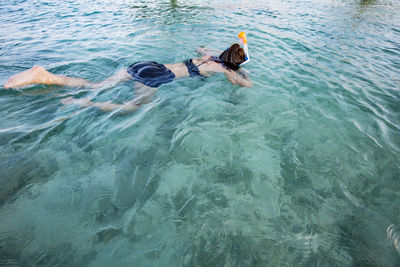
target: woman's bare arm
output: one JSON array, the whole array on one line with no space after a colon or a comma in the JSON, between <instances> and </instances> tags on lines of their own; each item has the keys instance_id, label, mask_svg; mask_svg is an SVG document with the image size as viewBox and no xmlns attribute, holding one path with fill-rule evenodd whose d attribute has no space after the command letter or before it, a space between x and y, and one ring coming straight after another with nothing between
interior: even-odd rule
<instances>
[{"instance_id":1,"label":"woman's bare arm","mask_svg":"<svg viewBox=\"0 0 400 267\"><path fill-rule=\"evenodd\" d=\"M197 47L196 50L196 52L203 56L211 56L213 55L222 53L224 51L213 50L215 49L210 49L203 47Z\"/></svg>"},{"instance_id":2,"label":"woman's bare arm","mask_svg":"<svg viewBox=\"0 0 400 267\"><path fill-rule=\"evenodd\" d=\"M224 73L228 79L228 80L234 84L237 84L244 87L252 87L253 84L246 73L242 70L234 71L226 68L222 66L222 64L214 62L209 62L208 64L204 64L208 67L206 71L218 73Z\"/></svg>"},{"instance_id":3,"label":"woman's bare arm","mask_svg":"<svg viewBox=\"0 0 400 267\"><path fill-rule=\"evenodd\" d=\"M243 87L252 87L253 83L252 82L248 77L247 75L245 76L240 75L239 73L231 70L225 70L225 72L224 72L228 79L230 81L234 84L237 84Z\"/></svg>"}]
</instances>

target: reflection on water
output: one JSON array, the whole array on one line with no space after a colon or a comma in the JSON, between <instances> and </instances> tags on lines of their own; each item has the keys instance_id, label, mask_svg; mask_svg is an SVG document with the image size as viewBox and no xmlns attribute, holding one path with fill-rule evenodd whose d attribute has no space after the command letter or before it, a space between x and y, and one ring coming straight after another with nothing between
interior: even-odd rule
<instances>
[{"instance_id":1,"label":"reflection on water","mask_svg":"<svg viewBox=\"0 0 400 267\"><path fill-rule=\"evenodd\" d=\"M105 113L95 109L61 105L60 100L66 96L82 97L93 96L95 101L113 101L119 103L133 98L132 84L126 83L102 92L93 92L68 88L37 86L18 91L0 90L0 265L183 266L399 266L399 168L400 135L398 62L400 25L398 18L399 3L392 1L204 1L59 1L52 3L29 0L0 3L0 31L2 35L0 82L4 83L8 76L36 64L41 64L56 73L99 81L136 60L155 60L162 63L177 62L196 56L193 48L202 45L221 50L236 40L239 29L247 32L252 62L245 67L254 83L254 88L239 88L220 76L182 79L160 87L154 100L133 114Z\"/></svg>"}]
</instances>

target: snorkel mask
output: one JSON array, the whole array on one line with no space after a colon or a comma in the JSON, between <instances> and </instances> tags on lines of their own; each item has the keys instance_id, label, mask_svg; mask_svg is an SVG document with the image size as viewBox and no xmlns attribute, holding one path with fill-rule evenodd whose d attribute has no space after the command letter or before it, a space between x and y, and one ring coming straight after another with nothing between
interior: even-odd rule
<instances>
[{"instance_id":1,"label":"snorkel mask","mask_svg":"<svg viewBox=\"0 0 400 267\"><path fill-rule=\"evenodd\" d=\"M241 45L245 52L245 61L240 64L240 66L242 66L246 64L250 61L248 49L246 36L245 32L240 32L238 35L240 42Z\"/></svg>"}]
</instances>

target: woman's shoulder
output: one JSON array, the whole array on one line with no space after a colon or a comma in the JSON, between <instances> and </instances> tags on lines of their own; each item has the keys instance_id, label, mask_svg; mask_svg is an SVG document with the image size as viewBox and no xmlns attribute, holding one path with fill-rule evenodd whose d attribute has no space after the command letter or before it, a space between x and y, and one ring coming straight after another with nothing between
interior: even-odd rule
<instances>
[{"instance_id":1,"label":"woman's shoulder","mask_svg":"<svg viewBox=\"0 0 400 267\"><path fill-rule=\"evenodd\" d=\"M206 56L194 58L192 58L193 61L197 61L206 62L212 60L211 58L214 56L212 56L206 55Z\"/></svg>"}]
</instances>

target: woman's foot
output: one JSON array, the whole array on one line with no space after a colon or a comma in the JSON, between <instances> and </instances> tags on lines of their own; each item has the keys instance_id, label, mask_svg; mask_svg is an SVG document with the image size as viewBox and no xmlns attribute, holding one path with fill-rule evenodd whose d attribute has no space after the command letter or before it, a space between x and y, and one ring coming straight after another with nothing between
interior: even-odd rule
<instances>
[{"instance_id":1,"label":"woman's foot","mask_svg":"<svg viewBox=\"0 0 400 267\"><path fill-rule=\"evenodd\" d=\"M24 71L14 75L8 79L8 81L4 84L4 88L7 89L12 88L16 88L32 84L46 83L49 77L50 73L40 66L34 66L34 67L26 71Z\"/></svg>"}]
</instances>

